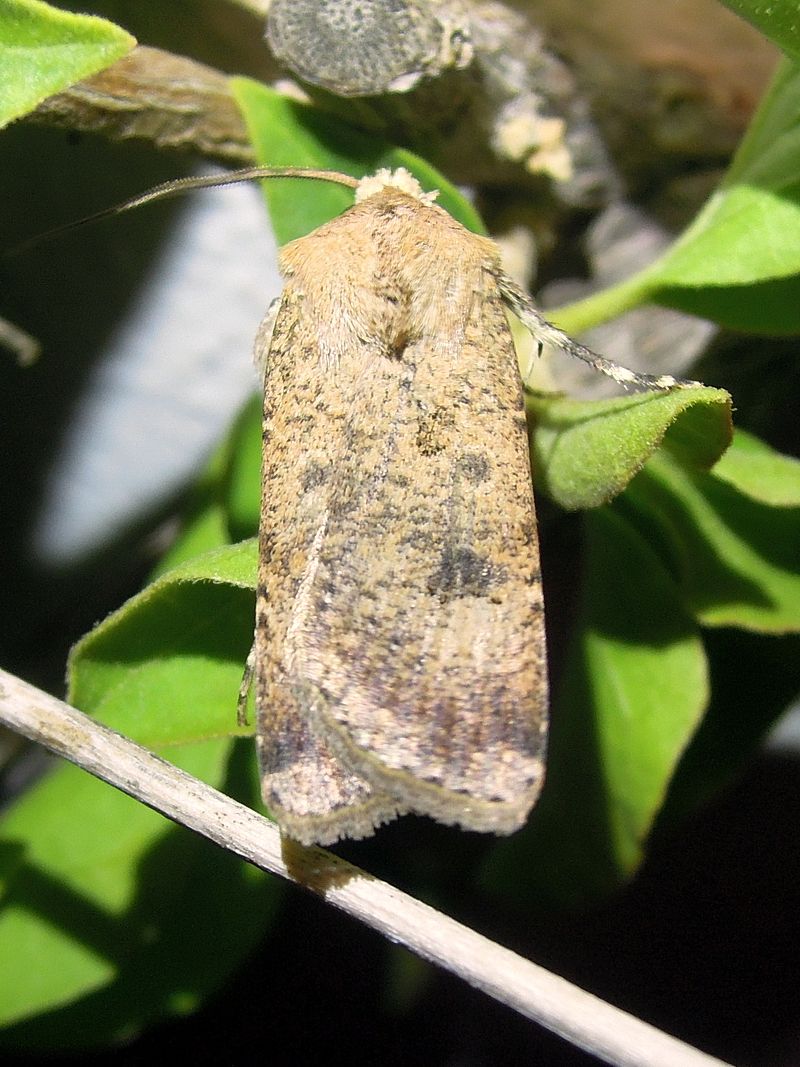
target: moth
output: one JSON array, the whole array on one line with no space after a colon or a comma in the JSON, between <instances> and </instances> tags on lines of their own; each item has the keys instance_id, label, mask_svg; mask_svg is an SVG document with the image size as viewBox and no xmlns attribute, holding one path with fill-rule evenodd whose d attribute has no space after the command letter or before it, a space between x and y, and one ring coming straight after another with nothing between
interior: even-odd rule
<instances>
[{"instance_id":1,"label":"moth","mask_svg":"<svg viewBox=\"0 0 800 1067\"><path fill-rule=\"evenodd\" d=\"M352 210L283 249L279 263L286 282L277 315L262 328L255 349L265 356L263 474L254 666L258 745L265 803L287 834L303 842L329 843L342 836L363 837L398 814L413 811L474 830L509 832L523 823L543 781L547 710L547 690L542 596L526 424L516 358L497 281L499 251L491 241L470 233L432 202L409 174L382 172L359 185Z\"/></svg>"},{"instance_id":2,"label":"moth","mask_svg":"<svg viewBox=\"0 0 800 1067\"><path fill-rule=\"evenodd\" d=\"M496 244L461 227L407 171L381 171L357 184L354 208L282 250L283 297L258 334L255 358L265 366L262 495L256 623L253 656L258 745L264 801L284 832L303 843L329 844L342 837L361 838L398 815L413 812L471 830L508 834L524 824L543 784L548 710L544 609L526 422L517 359L505 311L508 305L541 340L555 340L620 381L669 388L678 380L637 375L583 349L541 319L527 296L503 273Z\"/></svg>"},{"instance_id":3,"label":"moth","mask_svg":"<svg viewBox=\"0 0 800 1067\"><path fill-rule=\"evenodd\" d=\"M540 343L554 343L622 383L661 389L699 384L631 372L579 345L540 317L529 297L504 274L495 242L465 230L404 170L382 171L361 181L334 172L252 168L230 174L172 181L121 206L123 210L191 188L266 177L294 176L339 182L355 189L355 205L339 217L284 247L279 260L286 288L258 331L254 352L264 374L262 491L255 638L239 699L241 717L253 677L263 801L284 833L305 845L366 836L401 813L419 813L469 830L509 834L524 824L544 782L548 709L545 627L536 521L523 394L506 308L515 314Z\"/></svg>"}]
</instances>

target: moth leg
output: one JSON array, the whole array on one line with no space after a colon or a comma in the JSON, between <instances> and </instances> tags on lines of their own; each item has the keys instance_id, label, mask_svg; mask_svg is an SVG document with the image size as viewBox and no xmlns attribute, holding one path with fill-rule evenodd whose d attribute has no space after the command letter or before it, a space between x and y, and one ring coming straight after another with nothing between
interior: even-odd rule
<instances>
[{"instance_id":1,"label":"moth leg","mask_svg":"<svg viewBox=\"0 0 800 1067\"><path fill-rule=\"evenodd\" d=\"M242 679L239 690L237 704L237 725L241 727L249 725L247 709L248 696L252 685L255 669L255 659L256 649L254 640L245 662Z\"/></svg>"},{"instance_id":2,"label":"moth leg","mask_svg":"<svg viewBox=\"0 0 800 1067\"><path fill-rule=\"evenodd\" d=\"M586 363L594 369L603 373L624 387L637 386L655 390L666 390L676 388L702 388L704 383L667 375L649 375L628 369L596 353L575 341L540 315L528 294L503 272L499 272L496 276L501 295L506 305L530 332L538 343L539 355L545 343L553 344L572 356ZM530 369L525 376L526 384Z\"/></svg>"}]
</instances>

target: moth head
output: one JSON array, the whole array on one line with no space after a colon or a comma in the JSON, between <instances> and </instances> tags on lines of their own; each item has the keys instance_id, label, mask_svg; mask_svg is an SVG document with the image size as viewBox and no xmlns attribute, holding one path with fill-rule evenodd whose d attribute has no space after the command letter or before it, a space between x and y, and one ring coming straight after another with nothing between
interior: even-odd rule
<instances>
[{"instance_id":1,"label":"moth head","mask_svg":"<svg viewBox=\"0 0 800 1067\"><path fill-rule=\"evenodd\" d=\"M355 203L358 204L388 188L395 188L428 206L432 205L438 196L438 189L431 192L425 192L416 178L407 170L401 167L393 171L387 168L380 169L375 174L361 179L356 188L355 195Z\"/></svg>"}]
</instances>

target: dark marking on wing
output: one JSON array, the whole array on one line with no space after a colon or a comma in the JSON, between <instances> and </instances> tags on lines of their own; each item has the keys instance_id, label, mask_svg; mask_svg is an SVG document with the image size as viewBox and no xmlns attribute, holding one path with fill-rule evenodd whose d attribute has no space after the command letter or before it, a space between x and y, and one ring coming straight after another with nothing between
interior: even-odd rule
<instances>
[{"instance_id":1,"label":"dark marking on wing","mask_svg":"<svg viewBox=\"0 0 800 1067\"><path fill-rule=\"evenodd\" d=\"M312 459L307 465L301 476L301 484L304 492L308 492L326 483L330 475L329 468Z\"/></svg>"},{"instance_id":2,"label":"dark marking on wing","mask_svg":"<svg viewBox=\"0 0 800 1067\"><path fill-rule=\"evenodd\" d=\"M451 412L440 406L431 410L420 410L416 440L417 447L421 456L429 456L438 454L449 446L449 435L452 431L454 420Z\"/></svg>"},{"instance_id":3,"label":"dark marking on wing","mask_svg":"<svg viewBox=\"0 0 800 1067\"><path fill-rule=\"evenodd\" d=\"M485 482L489 476L491 469L491 464L487 455L467 452L459 456L456 464L458 473L475 485Z\"/></svg>"},{"instance_id":4,"label":"dark marking on wing","mask_svg":"<svg viewBox=\"0 0 800 1067\"><path fill-rule=\"evenodd\" d=\"M494 564L488 558L477 553L471 548L463 546L455 547L446 545L441 555L439 567L430 578L428 585L429 592L443 599L467 596L485 597L490 594L495 586L505 581L505 569Z\"/></svg>"}]
</instances>

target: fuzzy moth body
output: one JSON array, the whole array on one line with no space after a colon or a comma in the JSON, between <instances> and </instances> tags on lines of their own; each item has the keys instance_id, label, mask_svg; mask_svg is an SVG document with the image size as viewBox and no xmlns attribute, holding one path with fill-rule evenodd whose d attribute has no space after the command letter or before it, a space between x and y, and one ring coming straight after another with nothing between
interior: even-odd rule
<instances>
[{"instance_id":1,"label":"fuzzy moth body","mask_svg":"<svg viewBox=\"0 0 800 1067\"><path fill-rule=\"evenodd\" d=\"M265 802L287 835L307 844L368 835L398 813L417 812L473 830L509 833L522 825L542 786L546 735L547 691L542 591L526 425L516 357L498 283L498 250L492 241L466 231L401 171L364 180L351 210L282 250L281 267L286 281L277 316L262 328L256 357L265 364L262 509L254 668L258 742Z\"/></svg>"}]
</instances>

